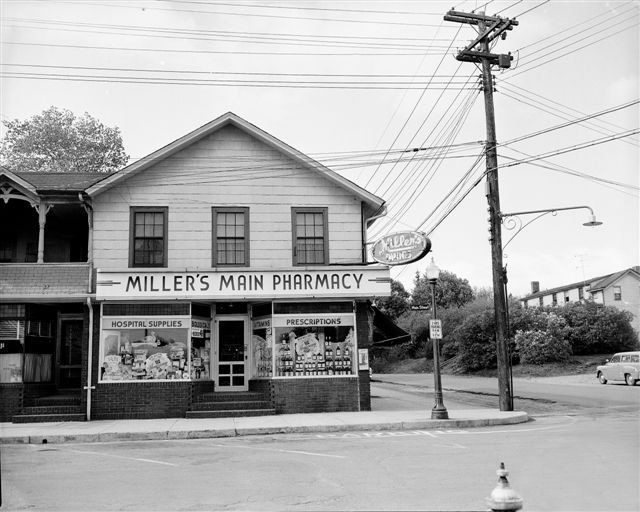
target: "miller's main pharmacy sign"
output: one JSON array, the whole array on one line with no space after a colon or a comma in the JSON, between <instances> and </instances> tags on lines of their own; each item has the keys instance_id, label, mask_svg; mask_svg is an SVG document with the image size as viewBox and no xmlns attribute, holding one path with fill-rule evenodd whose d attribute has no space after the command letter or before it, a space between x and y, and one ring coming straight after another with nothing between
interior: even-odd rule
<instances>
[{"instance_id":1,"label":"miller's main pharmacy sign","mask_svg":"<svg viewBox=\"0 0 640 512\"><path fill-rule=\"evenodd\" d=\"M390 273L387 267L349 267L348 269L330 268L319 270L199 272L193 271L160 271L137 272L97 270L96 299L101 300L153 299L194 299L229 300L261 298L320 298L390 296Z\"/></svg>"}]
</instances>

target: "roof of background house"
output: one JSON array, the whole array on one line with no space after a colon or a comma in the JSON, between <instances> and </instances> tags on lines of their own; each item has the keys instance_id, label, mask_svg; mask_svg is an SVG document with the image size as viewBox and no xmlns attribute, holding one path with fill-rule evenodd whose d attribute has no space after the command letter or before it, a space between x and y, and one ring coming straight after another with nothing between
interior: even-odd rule
<instances>
[{"instance_id":1,"label":"roof of background house","mask_svg":"<svg viewBox=\"0 0 640 512\"><path fill-rule=\"evenodd\" d=\"M588 285L590 291L594 291L603 289L614 283L626 273L631 272L640 277L640 266L635 266L614 273L588 279L554 288L544 290L524 296L519 300L529 300L549 295L555 293L571 290Z\"/></svg>"},{"instance_id":2,"label":"roof of background house","mask_svg":"<svg viewBox=\"0 0 640 512\"><path fill-rule=\"evenodd\" d=\"M16 172L15 175L33 185L38 192L45 191L58 191L81 192L93 184L109 175L109 173L81 172Z\"/></svg>"}]
</instances>

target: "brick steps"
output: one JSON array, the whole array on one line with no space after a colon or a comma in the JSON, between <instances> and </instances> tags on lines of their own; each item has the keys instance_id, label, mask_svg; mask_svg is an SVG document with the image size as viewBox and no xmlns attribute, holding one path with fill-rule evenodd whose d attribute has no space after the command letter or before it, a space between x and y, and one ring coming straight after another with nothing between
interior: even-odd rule
<instances>
[{"instance_id":1,"label":"brick steps","mask_svg":"<svg viewBox=\"0 0 640 512\"><path fill-rule=\"evenodd\" d=\"M186 418L211 418L234 417L264 416L271 415L275 415L275 409L252 409L230 410L191 410L186 412Z\"/></svg>"},{"instance_id":2,"label":"brick steps","mask_svg":"<svg viewBox=\"0 0 640 512\"><path fill-rule=\"evenodd\" d=\"M37 397L32 399L32 405L23 406L21 412L12 417L12 423L30 423L53 422L86 421L86 415L84 409L81 405L80 397L78 393L68 392L63 392L57 395L51 395L43 397Z\"/></svg>"},{"instance_id":3,"label":"brick steps","mask_svg":"<svg viewBox=\"0 0 640 512\"><path fill-rule=\"evenodd\" d=\"M53 422L87 421L84 413L73 413L55 414L22 414L12 416L12 423L30 423Z\"/></svg>"},{"instance_id":4,"label":"brick steps","mask_svg":"<svg viewBox=\"0 0 640 512\"><path fill-rule=\"evenodd\" d=\"M232 410L255 409L267 409L271 407L270 402L264 400L256 401L247 401L242 401L196 402L191 406L191 410L203 411L204 410Z\"/></svg>"},{"instance_id":5,"label":"brick steps","mask_svg":"<svg viewBox=\"0 0 640 512\"><path fill-rule=\"evenodd\" d=\"M186 418L209 418L232 417L274 415L275 411L270 401L266 398L264 394L257 392L223 392L219 393L211 392L206 392L197 397L186 414Z\"/></svg>"},{"instance_id":6,"label":"brick steps","mask_svg":"<svg viewBox=\"0 0 640 512\"><path fill-rule=\"evenodd\" d=\"M208 393L203 393L196 398L195 402L218 402L231 401L235 402L244 401L261 401L265 400L265 396L261 393L257 392L222 392L218 393L214 392L206 392Z\"/></svg>"},{"instance_id":7,"label":"brick steps","mask_svg":"<svg viewBox=\"0 0 640 512\"><path fill-rule=\"evenodd\" d=\"M23 407L21 414L28 415L35 415L42 414L40 415L61 414L74 414L83 413L82 408L78 405L50 405L48 406L29 406Z\"/></svg>"}]
</instances>

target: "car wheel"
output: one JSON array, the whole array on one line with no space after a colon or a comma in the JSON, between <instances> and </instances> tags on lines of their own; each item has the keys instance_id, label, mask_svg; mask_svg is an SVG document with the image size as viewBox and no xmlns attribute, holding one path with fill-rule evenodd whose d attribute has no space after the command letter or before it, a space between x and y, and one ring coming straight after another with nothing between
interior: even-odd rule
<instances>
[{"instance_id":1,"label":"car wheel","mask_svg":"<svg viewBox=\"0 0 640 512\"><path fill-rule=\"evenodd\" d=\"M605 384L607 383L607 380L601 372L598 372L597 377L600 383L604 385Z\"/></svg>"},{"instance_id":2,"label":"car wheel","mask_svg":"<svg viewBox=\"0 0 640 512\"><path fill-rule=\"evenodd\" d=\"M636 382L636 378L635 380L630 374L625 374L625 380L626 384L630 386L634 386Z\"/></svg>"}]
</instances>

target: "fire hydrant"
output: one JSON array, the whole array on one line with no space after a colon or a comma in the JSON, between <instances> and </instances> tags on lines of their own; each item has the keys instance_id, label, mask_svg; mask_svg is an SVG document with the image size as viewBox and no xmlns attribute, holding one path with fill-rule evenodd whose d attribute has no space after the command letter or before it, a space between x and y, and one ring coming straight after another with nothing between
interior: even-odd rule
<instances>
[{"instance_id":1,"label":"fire hydrant","mask_svg":"<svg viewBox=\"0 0 640 512\"><path fill-rule=\"evenodd\" d=\"M506 477L510 474L505 469L505 465L501 461L500 466L496 473L498 477L498 483L491 493L490 497L486 498L486 502L492 511L515 511L520 510L523 506L523 500L518 493L512 489Z\"/></svg>"}]
</instances>

